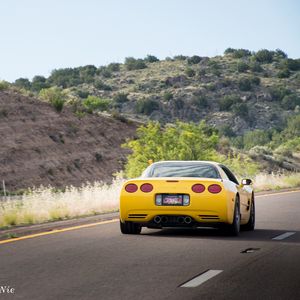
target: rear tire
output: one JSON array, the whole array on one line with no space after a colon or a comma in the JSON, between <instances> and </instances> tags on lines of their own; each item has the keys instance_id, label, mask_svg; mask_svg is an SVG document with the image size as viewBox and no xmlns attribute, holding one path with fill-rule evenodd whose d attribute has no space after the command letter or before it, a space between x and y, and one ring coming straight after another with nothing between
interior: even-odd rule
<instances>
[{"instance_id":1,"label":"rear tire","mask_svg":"<svg viewBox=\"0 0 300 300\"><path fill-rule=\"evenodd\" d=\"M237 197L235 204L234 212L233 216L233 220L232 224L228 225L227 229L228 233L232 236L238 236L240 231L240 219L241 221L240 210L239 200Z\"/></svg>"},{"instance_id":2,"label":"rear tire","mask_svg":"<svg viewBox=\"0 0 300 300\"><path fill-rule=\"evenodd\" d=\"M138 224L131 222L124 222L124 223L120 221L120 229L122 234L140 234L141 232L141 226Z\"/></svg>"},{"instance_id":3,"label":"rear tire","mask_svg":"<svg viewBox=\"0 0 300 300\"><path fill-rule=\"evenodd\" d=\"M255 227L255 205L254 196L252 196L251 204L250 209L250 215L249 220L246 224L242 226L242 229L246 231L253 231Z\"/></svg>"}]
</instances>

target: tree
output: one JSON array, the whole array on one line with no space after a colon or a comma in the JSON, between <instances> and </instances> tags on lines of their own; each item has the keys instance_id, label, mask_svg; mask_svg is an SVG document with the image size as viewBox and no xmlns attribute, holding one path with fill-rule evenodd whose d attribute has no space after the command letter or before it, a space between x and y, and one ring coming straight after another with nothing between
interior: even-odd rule
<instances>
[{"instance_id":1,"label":"tree","mask_svg":"<svg viewBox=\"0 0 300 300\"><path fill-rule=\"evenodd\" d=\"M32 79L32 83L31 86L32 90L38 92L43 89L48 88L49 88L49 84L46 82L46 78L43 76L38 76L40 75L36 76Z\"/></svg>"},{"instance_id":2,"label":"tree","mask_svg":"<svg viewBox=\"0 0 300 300\"><path fill-rule=\"evenodd\" d=\"M129 177L135 177L140 175L142 171L147 165L148 160L151 159L154 161L165 160L216 160L218 156L216 149L217 144L219 139L217 133L213 131L203 122L197 124L193 123L188 123L178 122L164 128L157 122L151 122L146 126L142 126L137 129L137 138L126 143L123 147L128 148L132 151L132 154L128 156L128 160L125 169L126 175Z\"/></svg>"},{"instance_id":3,"label":"tree","mask_svg":"<svg viewBox=\"0 0 300 300\"><path fill-rule=\"evenodd\" d=\"M31 87L31 82L26 78L20 78L16 80L15 79L14 85L20 88L23 88L29 90Z\"/></svg>"},{"instance_id":4,"label":"tree","mask_svg":"<svg viewBox=\"0 0 300 300\"><path fill-rule=\"evenodd\" d=\"M156 56L150 55L148 54L146 58L144 60L145 62L150 63L158 62L159 60Z\"/></svg>"},{"instance_id":5,"label":"tree","mask_svg":"<svg viewBox=\"0 0 300 300\"><path fill-rule=\"evenodd\" d=\"M256 56L254 56L257 61L263 63L271 63L273 60L274 52L272 51L270 51L266 49L261 49L263 50L259 50L255 55Z\"/></svg>"},{"instance_id":6,"label":"tree","mask_svg":"<svg viewBox=\"0 0 300 300\"><path fill-rule=\"evenodd\" d=\"M129 57L125 58L125 65L127 70L135 70L147 68L147 66L144 61L145 60L140 59L136 59L132 57Z\"/></svg>"},{"instance_id":7,"label":"tree","mask_svg":"<svg viewBox=\"0 0 300 300\"><path fill-rule=\"evenodd\" d=\"M188 64L192 65L193 64L197 64L203 59L199 56L195 55L193 56L188 58L187 60Z\"/></svg>"}]
</instances>

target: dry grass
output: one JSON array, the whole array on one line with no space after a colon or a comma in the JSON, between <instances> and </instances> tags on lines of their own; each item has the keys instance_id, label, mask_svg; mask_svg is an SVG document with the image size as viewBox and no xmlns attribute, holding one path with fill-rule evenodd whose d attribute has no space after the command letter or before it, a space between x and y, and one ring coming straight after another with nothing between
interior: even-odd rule
<instances>
[{"instance_id":1,"label":"dry grass","mask_svg":"<svg viewBox=\"0 0 300 300\"><path fill-rule=\"evenodd\" d=\"M23 195L20 199L16 200L12 199L0 202L0 228L9 226L41 223L50 221L67 219L72 218L114 211L117 211L119 206L119 192L124 179L117 179L110 185L105 185L101 183L88 184L80 188L68 187L65 192L54 192L52 188L40 188L31 191L29 195ZM298 187L300 186L300 173L288 174L290 175L258 174L254 179L254 187L256 191L269 190Z\"/></svg>"},{"instance_id":2,"label":"dry grass","mask_svg":"<svg viewBox=\"0 0 300 300\"><path fill-rule=\"evenodd\" d=\"M286 175L278 174L258 174L254 179L254 187L256 191L260 191L277 190L281 189L290 188L300 187L300 173L293 173L289 174L284 174Z\"/></svg>"},{"instance_id":3,"label":"dry grass","mask_svg":"<svg viewBox=\"0 0 300 300\"><path fill-rule=\"evenodd\" d=\"M117 211L119 206L119 193L123 180L118 178L110 185L105 185L101 183L88 184L80 188L68 187L65 192L54 192L52 188L40 188L31 191L29 195L23 195L19 200L9 199L0 203L0 228L3 227L24 224L32 224L41 223L49 221L60 220L108 212Z\"/></svg>"}]
</instances>

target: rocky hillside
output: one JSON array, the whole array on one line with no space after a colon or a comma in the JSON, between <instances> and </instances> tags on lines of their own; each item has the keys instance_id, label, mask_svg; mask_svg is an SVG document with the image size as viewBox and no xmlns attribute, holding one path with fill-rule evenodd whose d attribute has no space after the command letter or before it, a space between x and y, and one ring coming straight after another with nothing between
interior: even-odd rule
<instances>
[{"instance_id":1,"label":"rocky hillside","mask_svg":"<svg viewBox=\"0 0 300 300\"><path fill-rule=\"evenodd\" d=\"M127 58L123 64L112 63L107 66L98 67L92 66L54 70L48 78L37 76L30 82L26 79L20 79L15 82L16 86L38 93L41 89L56 86L63 88L67 96L67 101L78 108L90 94L108 102L98 107L99 110L106 110L112 113L121 113L128 117L143 120L151 119L165 123L172 122L178 119L185 121L197 121L205 119L208 123L232 134L240 134L253 129L261 129L280 128L284 123L287 116L299 111L300 99L300 59L288 59L286 55L282 50L273 51L261 50L255 53L244 49L234 49L228 48L223 56L209 57L192 56L188 57L180 55L160 61L155 57L150 55L144 59Z\"/></svg>"},{"instance_id":2,"label":"rocky hillside","mask_svg":"<svg viewBox=\"0 0 300 300\"><path fill-rule=\"evenodd\" d=\"M49 184L56 187L63 187L67 185L73 185L77 186L88 181L92 182L97 180L110 181L113 173L121 170L128 151L120 147L127 137L134 137L136 125L122 122L113 118L88 114L79 118L68 107L59 113L49 104L30 97L26 97L9 90L0 91L0 134L1 138L0 157L0 177L2 189L2 180L5 180L6 187L10 192L29 187Z\"/></svg>"}]
</instances>

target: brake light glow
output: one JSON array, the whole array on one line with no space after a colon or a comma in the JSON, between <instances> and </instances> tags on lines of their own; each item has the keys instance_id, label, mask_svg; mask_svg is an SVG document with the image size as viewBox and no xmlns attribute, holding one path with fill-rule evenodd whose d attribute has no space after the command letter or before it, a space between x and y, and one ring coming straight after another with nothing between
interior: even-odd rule
<instances>
[{"instance_id":1,"label":"brake light glow","mask_svg":"<svg viewBox=\"0 0 300 300\"><path fill-rule=\"evenodd\" d=\"M194 184L192 187L192 191L196 193L201 193L205 191L205 186L202 184Z\"/></svg>"},{"instance_id":2,"label":"brake light glow","mask_svg":"<svg viewBox=\"0 0 300 300\"><path fill-rule=\"evenodd\" d=\"M143 183L145 184L142 184L140 188L142 192L148 193L152 191L153 190L153 186L152 185L148 183Z\"/></svg>"},{"instance_id":3,"label":"brake light glow","mask_svg":"<svg viewBox=\"0 0 300 300\"><path fill-rule=\"evenodd\" d=\"M221 192L222 188L220 185L216 184L213 184L208 187L208 191L211 193L216 194L220 192Z\"/></svg>"},{"instance_id":4,"label":"brake light glow","mask_svg":"<svg viewBox=\"0 0 300 300\"><path fill-rule=\"evenodd\" d=\"M125 190L129 193L133 193L137 191L138 190L138 186L136 184L130 183L125 186Z\"/></svg>"}]
</instances>

